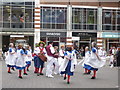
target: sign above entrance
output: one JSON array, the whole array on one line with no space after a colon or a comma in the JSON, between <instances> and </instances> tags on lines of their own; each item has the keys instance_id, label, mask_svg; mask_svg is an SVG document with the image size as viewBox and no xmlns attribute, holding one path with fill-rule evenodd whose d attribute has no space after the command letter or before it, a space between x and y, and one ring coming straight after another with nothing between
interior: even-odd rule
<instances>
[{"instance_id":1,"label":"sign above entrance","mask_svg":"<svg viewBox=\"0 0 120 90\"><path fill-rule=\"evenodd\" d=\"M10 35L10 37L24 37L24 35Z\"/></svg>"},{"instance_id":2,"label":"sign above entrance","mask_svg":"<svg viewBox=\"0 0 120 90\"><path fill-rule=\"evenodd\" d=\"M62 34L60 33L46 33L47 37L48 35L55 36L60 36Z\"/></svg>"},{"instance_id":3,"label":"sign above entrance","mask_svg":"<svg viewBox=\"0 0 120 90\"><path fill-rule=\"evenodd\" d=\"M120 38L120 33L118 32L103 32L102 34L102 38Z\"/></svg>"},{"instance_id":4,"label":"sign above entrance","mask_svg":"<svg viewBox=\"0 0 120 90\"><path fill-rule=\"evenodd\" d=\"M41 32L40 35L42 37L66 37L66 32Z\"/></svg>"}]
</instances>

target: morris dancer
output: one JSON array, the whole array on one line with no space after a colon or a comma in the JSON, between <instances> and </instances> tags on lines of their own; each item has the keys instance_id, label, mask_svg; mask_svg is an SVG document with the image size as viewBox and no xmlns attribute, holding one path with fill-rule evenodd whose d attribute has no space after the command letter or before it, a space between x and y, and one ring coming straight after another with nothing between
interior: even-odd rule
<instances>
[{"instance_id":1,"label":"morris dancer","mask_svg":"<svg viewBox=\"0 0 120 90\"><path fill-rule=\"evenodd\" d=\"M24 75L28 75L27 74L25 69L27 65L25 59L25 53L23 49L22 45L19 44L18 46L17 53L16 68L17 69L19 70L19 78L22 79L22 70L24 70Z\"/></svg>"},{"instance_id":2,"label":"morris dancer","mask_svg":"<svg viewBox=\"0 0 120 90\"><path fill-rule=\"evenodd\" d=\"M93 70L93 74L94 73L91 79L96 79L96 73L98 70L98 68L103 67L105 64L105 60L102 60L98 55L96 47L96 43L94 41L92 44L92 49L90 57L86 62L84 67L89 70Z\"/></svg>"},{"instance_id":3,"label":"morris dancer","mask_svg":"<svg viewBox=\"0 0 120 90\"><path fill-rule=\"evenodd\" d=\"M11 73L11 69L10 71L11 68L14 70L16 58L16 53L14 49L14 45L15 44L11 43L10 42L9 47L8 56L7 54L5 61L6 59L6 63L8 68L8 73Z\"/></svg>"},{"instance_id":4,"label":"morris dancer","mask_svg":"<svg viewBox=\"0 0 120 90\"><path fill-rule=\"evenodd\" d=\"M58 57L59 55L58 50L58 46L54 46L55 53L54 54L54 64L53 62L54 68L54 74L59 74L59 68Z\"/></svg>"},{"instance_id":5,"label":"morris dancer","mask_svg":"<svg viewBox=\"0 0 120 90\"><path fill-rule=\"evenodd\" d=\"M34 52L36 55L34 58L35 62L36 61L37 75L37 76L42 75L44 75L42 71L43 71L44 65L44 60L43 62L41 58L40 60L40 56L39 58L38 54L43 53L41 54L46 54L46 52L45 47L44 49L45 43L42 41L39 42L39 47L37 47L35 52ZM39 70L40 70L40 71L39 72Z\"/></svg>"},{"instance_id":6,"label":"morris dancer","mask_svg":"<svg viewBox=\"0 0 120 90\"><path fill-rule=\"evenodd\" d=\"M53 66L55 59L54 61L55 57L54 59L55 50L53 46L53 42L49 42L49 44L46 48L47 54L47 62L46 75L47 77L51 78L55 77L52 75L52 70L53 70L52 66Z\"/></svg>"},{"instance_id":7,"label":"morris dancer","mask_svg":"<svg viewBox=\"0 0 120 90\"><path fill-rule=\"evenodd\" d=\"M89 47L85 47L85 55L83 64L82 65L84 69L85 67L85 71L84 74L90 74L92 72L86 68L85 65L85 64L90 57L90 54Z\"/></svg>"},{"instance_id":8,"label":"morris dancer","mask_svg":"<svg viewBox=\"0 0 120 90\"><path fill-rule=\"evenodd\" d=\"M27 67L27 71L29 71L29 68L31 64L32 58L33 60L31 48L29 45L26 47L26 52L25 53L27 57L26 59Z\"/></svg>"},{"instance_id":9,"label":"morris dancer","mask_svg":"<svg viewBox=\"0 0 120 90\"><path fill-rule=\"evenodd\" d=\"M70 76L73 76L74 71L75 67L74 69L75 55L75 53L73 52L71 47L67 47L67 51L65 53L65 58L64 56L65 59L61 67L61 74L65 74L64 79L65 81L66 79L66 75L68 75L67 84L71 83L70 82Z\"/></svg>"},{"instance_id":10,"label":"morris dancer","mask_svg":"<svg viewBox=\"0 0 120 90\"><path fill-rule=\"evenodd\" d=\"M39 45L37 43L33 54L34 59L33 57L34 63L34 69L35 67L34 72L34 73L38 73L37 64L36 54L35 53L37 52Z\"/></svg>"},{"instance_id":11,"label":"morris dancer","mask_svg":"<svg viewBox=\"0 0 120 90\"><path fill-rule=\"evenodd\" d=\"M61 66L64 61L64 59L65 47L63 46L61 46L61 49L59 51L59 56L58 60L59 66L59 74L61 71L60 70Z\"/></svg>"}]
</instances>

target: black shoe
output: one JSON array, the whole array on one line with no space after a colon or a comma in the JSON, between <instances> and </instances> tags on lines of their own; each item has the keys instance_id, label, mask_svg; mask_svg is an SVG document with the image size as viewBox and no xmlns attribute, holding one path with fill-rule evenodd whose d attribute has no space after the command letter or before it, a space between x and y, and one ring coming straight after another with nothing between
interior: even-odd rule
<instances>
[{"instance_id":1,"label":"black shoe","mask_svg":"<svg viewBox=\"0 0 120 90\"><path fill-rule=\"evenodd\" d=\"M29 71L29 69L26 70Z\"/></svg>"},{"instance_id":2,"label":"black shoe","mask_svg":"<svg viewBox=\"0 0 120 90\"><path fill-rule=\"evenodd\" d=\"M45 75L42 73L40 73L40 75Z\"/></svg>"},{"instance_id":3,"label":"black shoe","mask_svg":"<svg viewBox=\"0 0 120 90\"><path fill-rule=\"evenodd\" d=\"M87 73L87 74L91 74L91 71Z\"/></svg>"},{"instance_id":4,"label":"black shoe","mask_svg":"<svg viewBox=\"0 0 120 90\"><path fill-rule=\"evenodd\" d=\"M37 76L41 75L39 74L41 73L37 73Z\"/></svg>"},{"instance_id":5,"label":"black shoe","mask_svg":"<svg viewBox=\"0 0 120 90\"><path fill-rule=\"evenodd\" d=\"M89 73L84 73L82 74L87 75Z\"/></svg>"},{"instance_id":6,"label":"black shoe","mask_svg":"<svg viewBox=\"0 0 120 90\"><path fill-rule=\"evenodd\" d=\"M23 79L23 77L21 76L18 77L21 79Z\"/></svg>"},{"instance_id":7,"label":"black shoe","mask_svg":"<svg viewBox=\"0 0 120 90\"><path fill-rule=\"evenodd\" d=\"M67 84L70 84L70 82L67 82Z\"/></svg>"},{"instance_id":8,"label":"black shoe","mask_svg":"<svg viewBox=\"0 0 120 90\"><path fill-rule=\"evenodd\" d=\"M14 68L10 68L14 71L16 70Z\"/></svg>"},{"instance_id":9,"label":"black shoe","mask_svg":"<svg viewBox=\"0 0 120 90\"><path fill-rule=\"evenodd\" d=\"M96 77L92 77L91 79L96 79Z\"/></svg>"},{"instance_id":10,"label":"black shoe","mask_svg":"<svg viewBox=\"0 0 120 90\"><path fill-rule=\"evenodd\" d=\"M11 74L13 73L9 72L7 73Z\"/></svg>"},{"instance_id":11,"label":"black shoe","mask_svg":"<svg viewBox=\"0 0 120 90\"><path fill-rule=\"evenodd\" d=\"M66 77L64 77L64 80L66 80Z\"/></svg>"},{"instance_id":12,"label":"black shoe","mask_svg":"<svg viewBox=\"0 0 120 90\"><path fill-rule=\"evenodd\" d=\"M26 73L24 73L24 75L29 75Z\"/></svg>"},{"instance_id":13,"label":"black shoe","mask_svg":"<svg viewBox=\"0 0 120 90\"><path fill-rule=\"evenodd\" d=\"M36 73L38 72L33 72Z\"/></svg>"}]
</instances>

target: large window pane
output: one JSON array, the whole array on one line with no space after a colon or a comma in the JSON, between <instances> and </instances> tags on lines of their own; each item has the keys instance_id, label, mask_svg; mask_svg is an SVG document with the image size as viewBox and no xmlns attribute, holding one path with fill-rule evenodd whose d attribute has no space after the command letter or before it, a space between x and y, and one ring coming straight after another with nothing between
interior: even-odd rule
<instances>
[{"instance_id":1,"label":"large window pane","mask_svg":"<svg viewBox=\"0 0 120 90\"><path fill-rule=\"evenodd\" d=\"M4 6L3 9L3 17L4 15L3 20L5 22L10 22L10 18L11 20L10 15L10 6Z\"/></svg>"},{"instance_id":2,"label":"large window pane","mask_svg":"<svg viewBox=\"0 0 120 90\"><path fill-rule=\"evenodd\" d=\"M72 24L72 29L77 29L92 30L97 30L96 26L97 24L97 9L93 9L81 8L73 8L72 11L72 22L73 26Z\"/></svg>"},{"instance_id":3,"label":"large window pane","mask_svg":"<svg viewBox=\"0 0 120 90\"><path fill-rule=\"evenodd\" d=\"M33 7L34 9L33 1L35 0L3 0L4 4L2 5L4 6L3 10L3 14L4 18L3 19L4 23L3 24L4 28L33 28L34 15L33 10L34 12Z\"/></svg>"},{"instance_id":4,"label":"large window pane","mask_svg":"<svg viewBox=\"0 0 120 90\"><path fill-rule=\"evenodd\" d=\"M117 12L117 24L120 24L120 10L118 11Z\"/></svg>"},{"instance_id":5,"label":"large window pane","mask_svg":"<svg viewBox=\"0 0 120 90\"><path fill-rule=\"evenodd\" d=\"M87 24L94 24L94 11L88 10L87 13Z\"/></svg>"},{"instance_id":6,"label":"large window pane","mask_svg":"<svg viewBox=\"0 0 120 90\"><path fill-rule=\"evenodd\" d=\"M118 27L117 27L119 23L119 20L118 22L119 18L119 12L118 11L114 9L115 10L105 10L107 9L103 10L103 30L117 30Z\"/></svg>"},{"instance_id":7,"label":"large window pane","mask_svg":"<svg viewBox=\"0 0 120 90\"><path fill-rule=\"evenodd\" d=\"M42 12L43 16L43 22L47 22L48 23L52 22L51 15L51 9L50 8L48 9L43 9L43 14Z\"/></svg>"},{"instance_id":8,"label":"large window pane","mask_svg":"<svg viewBox=\"0 0 120 90\"><path fill-rule=\"evenodd\" d=\"M3 9L3 17L4 15L3 20L4 24L3 22L4 25L2 26L5 28L10 28L10 23L11 17L10 10L10 6L4 6Z\"/></svg>"},{"instance_id":9,"label":"large window pane","mask_svg":"<svg viewBox=\"0 0 120 90\"><path fill-rule=\"evenodd\" d=\"M25 17L24 13L25 9L24 7L12 7L11 12L12 12L11 23L12 21L11 28L24 28Z\"/></svg>"},{"instance_id":10,"label":"large window pane","mask_svg":"<svg viewBox=\"0 0 120 90\"><path fill-rule=\"evenodd\" d=\"M0 22L1 26L3 24L1 23L3 19L2 8L0 8Z\"/></svg>"},{"instance_id":11,"label":"large window pane","mask_svg":"<svg viewBox=\"0 0 120 90\"><path fill-rule=\"evenodd\" d=\"M7 5L11 4L10 1L11 0L3 0L3 5Z\"/></svg>"},{"instance_id":12,"label":"large window pane","mask_svg":"<svg viewBox=\"0 0 120 90\"><path fill-rule=\"evenodd\" d=\"M21 5L24 6L24 0L11 0L11 3L12 5L21 6Z\"/></svg>"},{"instance_id":13,"label":"large window pane","mask_svg":"<svg viewBox=\"0 0 120 90\"><path fill-rule=\"evenodd\" d=\"M66 29L66 24L67 26L66 22L67 24L67 19L66 19L67 17L66 13L67 15L67 9L65 8L51 7L41 7L41 26L42 28L57 29Z\"/></svg>"}]
</instances>

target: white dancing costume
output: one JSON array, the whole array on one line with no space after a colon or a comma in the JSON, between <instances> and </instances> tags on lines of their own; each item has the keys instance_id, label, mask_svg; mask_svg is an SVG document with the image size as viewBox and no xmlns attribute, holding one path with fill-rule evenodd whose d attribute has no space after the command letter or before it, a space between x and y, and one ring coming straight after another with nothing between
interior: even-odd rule
<instances>
[{"instance_id":1,"label":"white dancing costume","mask_svg":"<svg viewBox=\"0 0 120 90\"><path fill-rule=\"evenodd\" d=\"M48 51L46 57L47 55L47 61L46 72L46 76L50 77L51 75L52 77L52 72L53 68L52 67L55 60L56 59L52 56L49 56L48 53ZM52 45L48 45L50 46L50 51L53 55L55 52L54 47Z\"/></svg>"},{"instance_id":2,"label":"white dancing costume","mask_svg":"<svg viewBox=\"0 0 120 90\"><path fill-rule=\"evenodd\" d=\"M67 74L72 76L75 68L74 67L75 63L74 65L75 61L75 53L72 51L66 51L65 54L65 56L72 59L73 60L69 60L65 58L64 62L62 64L61 69L60 67L61 74Z\"/></svg>"},{"instance_id":3,"label":"white dancing costume","mask_svg":"<svg viewBox=\"0 0 120 90\"><path fill-rule=\"evenodd\" d=\"M18 49L17 52L17 56L16 65L16 69L21 69L19 70L26 69L24 68L28 65L26 65L25 56L24 57L25 53L22 49Z\"/></svg>"},{"instance_id":4,"label":"white dancing costume","mask_svg":"<svg viewBox=\"0 0 120 90\"><path fill-rule=\"evenodd\" d=\"M101 59L99 60L95 53L97 53L97 49L96 48L92 48L91 54L89 59L87 60L85 64L88 65L85 67L89 67L86 69L91 70L92 70L100 68L104 66L106 61L105 60L101 60L103 59L99 57Z\"/></svg>"},{"instance_id":5,"label":"white dancing costume","mask_svg":"<svg viewBox=\"0 0 120 90\"><path fill-rule=\"evenodd\" d=\"M7 55L5 60L7 65L10 67L14 67L15 66L16 56L15 50L13 48L9 48L9 51L7 53L9 54Z\"/></svg>"},{"instance_id":6,"label":"white dancing costume","mask_svg":"<svg viewBox=\"0 0 120 90\"><path fill-rule=\"evenodd\" d=\"M72 50L72 52L73 52L75 56L74 61L74 65L77 65L77 59L76 50Z\"/></svg>"},{"instance_id":7,"label":"white dancing costume","mask_svg":"<svg viewBox=\"0 0 120 90\"><path fill-rule=\"evenodd\" d=\"M85 58L84 56L82 65L84 68L84 63L85 65L88 59L89 59L91 54L90 55L90 51L86 51L88 52L85 52Z\"/></svg>"},{"instance_id":8,"label":"white dancing costume","mask_svg":"<svg viewBox=\"0 0 120 90\"><path fill-rule=\"evenodd\" d=\"M30 50L26 50L25 55L26 53L25 60L27 64L31 64L32 58L33 60L32 54Z\"/></svg>"}]
</instances>

